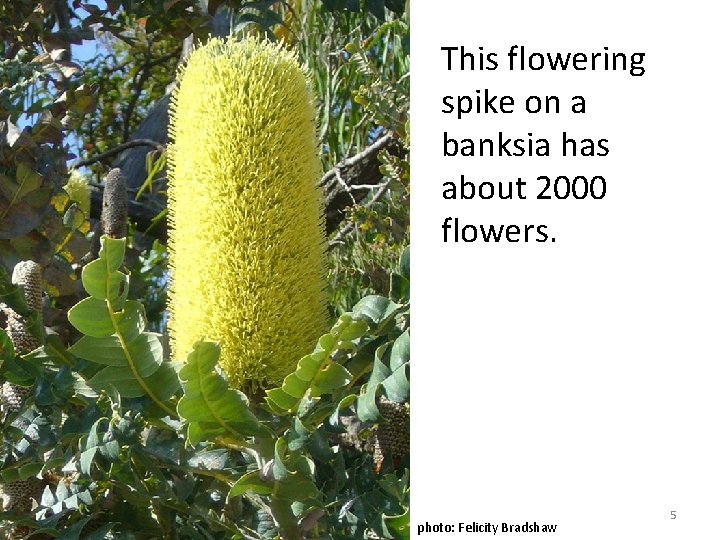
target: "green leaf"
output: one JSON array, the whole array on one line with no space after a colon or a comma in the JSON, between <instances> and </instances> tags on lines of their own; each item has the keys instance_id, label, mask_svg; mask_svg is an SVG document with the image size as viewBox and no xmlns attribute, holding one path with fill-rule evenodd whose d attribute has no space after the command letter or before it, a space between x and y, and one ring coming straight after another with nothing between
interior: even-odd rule
<instances>
[{"instance_id":1,"label":"green leaf","mask_svg":"<svg viewBox=\"0 0 720 540\"><path fill-rule=\"evenodd\" d=\"M370 422L374 422L382 418L377 407L376 400L378 386L390 375L391 371L382 361L382 357L390 343L385 343L376 350L375 360L372 374L368 382L365 386L364 392L361 393L358 399L358 418L363 421Z\"/></svg>"},{"instance_id":2,"label":"green leaf","mask_svg":"<svg viewBox=\"0 0 720 540\"><path fill-rule=\"evenodd\" d=\"M275 480L272 493L274 499L286 499L292 501L310 501L317 497L319 492L315 484L309 464L306 458L302 453L295 451L289 451L287 441L282 437L276 440L272 471Z\"/></svg>"},{"instance_id":3,"label":"green leaf","mask_svg":"<svg viewBox=\"0 0 720 540\"><path fill-rule=\"evenodd\" d=\"M132 371L124 367L107 367L101 370L87 382L90 387L98 392L112 386L117 389L122 397L131 398L141 397L146 394L143 388Z\"/></svg>"},{"instance_id":4,"label":"green leaf","mask_svg":"<svg viewBox=\"0 0 720 540\"><path fill-rule=\"evenodd\" d=\"M119 338L115 335L102 338L87 336L83 337L68 350L77 357L104 365L120 367L127 366L127 358ZM144 333L139 335L128 344L129 353L135 358L138 368L138 372L144 377L152 375L162 362L162 347L158 334L150 333Z\"/></svg>"},{"instance_id":5,"label":"green leaf","mask_svg":"<svg viewBox=\"0 0 720 540\"><path fill-rule=\"evenodd\" d=\"M333 361L328 361L320 368L314 380L313 395L319 395L325 393L330 393L334 390L342 387L348 384L352 379L351 374L342 366Z\"/></svg>"},{"instance_id":6,"label":"green leaf","mask_svg":"<svg viewBox=\"0 0 720 540\"><path fill-rule=\"evenodd\" d=\"M392 516L382 515L382 519L384 526L390 534L390 537L399 540L410 539L410 514L408 509L403 514Z\"/></svg>"},{"instance_id":7,"label":"green leaf","mask_svg":"<svg viewBox=\"0 0 720 540\"><path fill-rule=\"evenodd\" d=\"M189 422L188 429L192 431L195 439L206 433L207 441L221 434L242 439L251 436L270 437L273 433L261 424L250 410L243 393L228 387L226 379L222 377L216 367L220 356L220 348L218 344L209 342L198 342L189 355L186 363L178 373L185 393L178 403L178 414Z\"/></svg>"},{"instance_id":8,"label":"green leaf","mask_svg":"<svg viewBox=\"0 0 720 540\"><path fill-rule=\"evenodd\" d=\"M79 207L77 203L72 203L68 210L64 213L63 218L63 223L65 227L71 230L75 230L82 226L86 219L84 214Z\"/></svg>"},{"instance_id":9,"label":"green leaf","mask_svg":"<svg viewBox=\"0 0 720 540\"><path fill-rule=\"evenodd\" d=\"M82 282L85 289L92 297L103 300L108 299L114 302L122 297L123 293L127 290L129 283L129 276L117 270L108 273L105 260L99 259L90 263L83 268L82 275ZM121 306L113 306L117 309Z\"/></svg>"},{"instance_id":10,"label":"green leaf","mask_svg":"<svg viewBox=\"0 0 720 540\"><path fill-rule=\"evenodd\" d=\"M302 357L299 361L295 372L285 378L281 387L266 391L266 400L268 404L276 414L283 415L297 412L302 399L308 394L313 397L329 394L349 384L352 380L352 374L343 366L330 358L341 348L346 349L353 341L364 335L368 327L364 321L356 319L350 314L343 314L329 332L320 337L315 352Z\"/></svg>"},{"instance_id":11,"label":"green leaf","mask_svg":"<svg viewBox=\"0 0 720 540\"><path fill-rule=\"evenodd\" d=\"M409 368L409 364L404 364L392 372L382 383L386 395L389 400L400 403L407 401L410 393Z\"/></svg>"},{"instance_id":12,"label":"green leaf","mask_svg":"<svg viewBox=\"0 0 720 540\"><path fill-rule=\"evenodd\" d=\"M125 240L103 237L100 258L86 266L83 272L83 284L91 296L81 301L68 311L68 319L75 328L86 335L70 348L72 353L86 360L106 366L94 375L86 384L95 391L117 392L121 397L134 398L146 395L168 415L175 416L175 411L164 402L174 395L179 386L175 369L168 363L164 363L162 347L156 334L144 333L146 323L145 310L140 302L133 300L126 301L128 277L118 270L124 258ZM84 393L88 391L77 388Z\"/></svg>"},{"instance_id":13,"label":"green leaf","mask_svg":"<svg viewBox=\"0 0 720 540\"><path fill-rule=\"evenodd\" d=\"M104 235L101 239L101 248L99 254L99 258L105 260L108 272L112 272L118 270L122 264L125 252L125 239L116 239L108 237Z\"/></svg>"},{"instance_id":14,"label":"green leaf","mask_svg":"<svg viewBox=\"0 0 720 540\"><path fill-rule=\"evenodd\" d=\"M29 193L36 190L40 187L42 181L42 177L39 173L32 169L26 164L26 163L22 162L18 164L16 172L17 188L11 199L13 203L19 200Z\"/></svg>"},{"instance_id":15,"label":"green leaf","mask_svg":"<svg viewBox=\"0 0 720 540\"><path fill-rule=\"evenodd\" d=\"M14 358L15 354L14 348L12 342L5 331L0 327L0 361L7 359Z\"/></svg>"},{"instance_id":16,"label":"green leaf","mask_svg":"<svg viewBox=\"0 0 720 540\"><path fill-rule=\"evenodd\" d=\"M397 302L404 302L409 300L410 292L410 282L401 275L393 273L390 277L390 297Z\"/></svg>"},{"instance_id":17,"label":"green leaf","mask_svg":"<svg viewBox=\"0 0 720 540\"><path fill-rule=\"evenodd\" d=\"M272 493L272 485L262 480L260 472L256 470L246 474L239 479L231 488L227 496L229 498L240 496L248 492L252 492L258 495L268 495Z\"/></svg>"},{"instance_id":18,"label":"green leaf","mask_svg":"<svg viewBox=\"0 0 720 540\"><path fill-rule=\"evenodd\" d=\"M359 317L364 319L376 326L381 323L395 312L399 306L387 298L375 295L370 295L360 300L354 307L352 312L355 317Z\"/></svg>"},{"instance_id":19,"label":"green leaf","mask_svg":"<svg viewBox=\"0 0 720 540\"><path fill-rule=\"evenodd\" d=\"M391 352L389 365L391 370L395 370L403 364L409 362L410 358L410 340L409 329L408 329L397 338L393 344Z\"/></svg>"},{"instance_id":20,"label":"green leaf","mask_svg":"<svg viewBox=\"0 0 720 540\"><path fill-rule=\"evenodd\" d=\"M22 480L26 480L35 476L43 470L44 463L29 463L19 467L18 471L19 473L19 478Z\"/></svg>"},{"instance_id":21,"label":"green leaf","mask_svg":"<svg viewBox=\"0 0 720 540\"><path fill-rule=\"evenodd\" d=\"M109 315L106 302L96 298L89 297L79 302L68 311L68 320L77 330L86 335L94 337L106 337L112 335L115 331L112 320Z\"/></svg>"},{"instance_id":22,"label":"green leaf","mask_svg":"<svg viewBox=\"0 0 720 540\"><path fill-rule=\"evenodd\" d=\"M160 366L146 381L148 386L152 388L157 398L163 401L168 400L175 395L180 386L180 382L178 378L177 372L174 366L168 362L164 362ZM160 347L160 356L163 350ZM161 355L159 360L163 359Z\"/></svg>"},{"instance_id":23,"label":"green leaf","mask_svg":"<svg viewBox=\"0 0 720 540\"><path fill-rule=\"evenodd\" d=\"M410 281L410 248L408 245L403 251L400 258L399 267L399 274L407 280Z\"/></svg>"}]
</instances>

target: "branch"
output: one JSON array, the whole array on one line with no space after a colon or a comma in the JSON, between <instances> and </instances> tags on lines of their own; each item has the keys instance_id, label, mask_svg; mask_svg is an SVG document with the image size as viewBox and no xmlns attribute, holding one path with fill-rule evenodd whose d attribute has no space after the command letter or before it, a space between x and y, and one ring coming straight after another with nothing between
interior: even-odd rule
<instances>
[{"instance_id":1,"label":"branch","mask_svg":"<svg viewBox=\"0 0 720 540\"><path fill-rule=\"evenodd\" d=\"M112 149L97 155L93 157L78 161L72 165L73 168L77 168L97 162L113 156L129 148L144 146L154 147L156 150L163 151L165 150L165 146L155 141L148 139L135 139L122 144Z\"/></svg>"},{"instance_id":2,"label":"branch","mask_svg":"<svg viewBox=\"0 0 720 540\"><path fill-rule=\"evenodd\" d=\"M130 135L130 126L135 108L142 93L145 83L150 76L150 70L158 65L162 64L178 55L182 51L182 47L177 48L170 52L152 60L151 48L153 43L150 43L148 52L145 61L133 78L133 87L134 91L131 96L123 118L122 140L127 140Z\"/></svg>"},{"instance_id":3,"label":"branch","mask_svg":"<svg viewBox=\"0 0 720 540\"><path fill-rule=\"evenodd\" d=\"M352 167L365 160L371 158L390 143L393 139L391 132L388 132L377 140L372 144L359 153L338 163L329 170L321 179L319 183L320 186L324 186L340 172L340 170Z\"/></svg>"},{"instance_id":4,"label":"branch","mask_svg":"<svg viewBox=\"0 0 720 540\"><path fill-rule=\"evenodd\" d=\"M383 181L383 175L380 171L381 164L378 156L381 151L385 150L394 155L399 156L403 155L403 150L395 138L392 131L384 134L369 146L357 154L341 161L331 168L320 180L320 184L324 191L327 230L328 234L337 229L346 217L346 209L365 197L374 186L380 185Z\"/></svg>"},{"instance_id":5,"label":"branch","mask_svg":"<svg viewBox=\"0 0 720 540\"><path fill-rule=\"evenodd\" d=\"M342 244L344 238L354 228L354 223L351 221L346 224L335 236L329 243L329 248L332 249L332 248ZM388 179L384 184L377 186L379 189L372 198L365 206L369 207L378 202L382 198L389 188L390 181Z\"/></svg>"}]
</instances>

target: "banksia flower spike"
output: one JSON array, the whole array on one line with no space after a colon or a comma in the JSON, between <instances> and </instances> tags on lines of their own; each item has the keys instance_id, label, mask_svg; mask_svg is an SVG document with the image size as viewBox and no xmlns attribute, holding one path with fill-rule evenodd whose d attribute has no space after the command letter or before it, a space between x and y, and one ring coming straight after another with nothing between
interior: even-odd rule
<instances>
[{"instance_id":1,"label":"banksia flower spike","mask_svg":"<svg viewBox=\"0 0 720 540\"><path fill-rule=\"evenodd\" d=\"M315 128L315 109L306 73L299 65L295 55L281 46L250 38L243 41L214 39L193 52L180 75L180 83L172 100L170 130L174 143L169 150L169 261L171 272L169 299L171 344L175 358L185 358L199 338L218 341L222 348L220 363L233 386L253 389L281 382L302 356L312 351L318 336L328 328L325 287L326 255L322 194L316 184L321 172Z\"/></svg>"},{"instance_id":2,"label":"banksia flower spike","mask_svg":"<svg viewBox=\"0 0 720 540\"><path fill-rule=\"evenodd\" d=\"M75 169L73 169L70 173L69 177L64 189L71 201L75 202L86 217L90 217L90 188L88 182L88 178L84 176Z\"/></svg>"}]
</instances>

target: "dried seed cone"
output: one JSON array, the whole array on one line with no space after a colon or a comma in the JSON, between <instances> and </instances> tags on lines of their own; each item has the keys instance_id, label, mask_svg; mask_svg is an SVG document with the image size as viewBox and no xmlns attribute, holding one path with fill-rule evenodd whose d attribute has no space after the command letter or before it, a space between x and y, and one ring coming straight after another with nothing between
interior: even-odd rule
<instances>
[{"instance_id":1,"label":"dried seed cone","mask_svg":"<svg viewBox=\"0 0 720 540\"><path fill-rule=\"evenodd\" d=\"M36 478L31 478L26 480L11 482L0 486L0 495L3 511L30 512L32 505L32 499L38 499L42 492L42 482ZM42 267L33 261L22 261L15 266L12 277L12 282L22 290L28 307L42 314ZM25 354L39 347L41 343L28 329L26 319L9 308L5 308L7 319L6 331L17 354ZM20 411L30 389L17 386L5 382L0 393L0 399L4 413Z\"/></svg>"},{"instance_id":2,"label":"dried seed cone","mask_svg":"<svg viewBox=\"0 0 720 540\"><path fill-rule=\"evenodd\" d=\"M42 267L33 261L22 261L15 266L12 276L12 282L22 290L28 307L42 314ZM16 353L21 355L31 352L42 344L29 330L26 319L11 309L5 306L4 310L7 317L6 332L12 343ZM5 382L0 391L0 402L5 413L19 411L30 390L29 388L19 387L9 383Z\"/></svg>"},{"instance_id":3,"label":"dried seed cone","mask_svg":"<svg viewBox=\"0 0 720 540\"><path fill-rule=\"evenodd\" d=\"M169 151L169 261L171 272L169 299L171 344L175 358L184 358L199 338L218 341L222 347L220 363L234 387L256 388L278 383L293 370L299 358L312 351L319 335L327 329L326 292L326 242L321 192L316 184L321 173L315 129L315 110L305 71L299 65L295 55L279 45L252 39L242 41L214 39L193 52L180 75L180 83L172 100L170 130L174 142Z\"/></svg>"},{"instance_id":4,"label":"dried seed cone","mask_svg":"<svg viewBox=\"0 0 720 540\"><path fill-rule=\"evenodd\" d=\"M125 238L127 233L128 200L127 185L125 179L119 168L115 168L110 171L106 177L103 193L103 203L101 217L102 228L105 235L115 238Z\"/></svg>"},{"instance_id":5,"label":"dried seed cone","mask_svg":"<svg viewBox=\"0 0 720 540\"><path fill-rule=\"evenodd\" d=\"M43 483L40 479L33 477L26 480L19 480L2 485L2 489L0 492L2 499L2 505L3 511L28 512L32 509L32 499L38 500L42 493Z\"/></svg>"},{"instance_id":6,"label":"dried seed cone","mask_svg":"<svg viewBox=\"0 0 720 540\"><path fill-rule=\"evenodd\" d=\"M376 471L379 471L384 461L391 458L399 461L409 454L410 446L410 420L408 404L392 402L381 396L377 407L385 420L379 424L374 452L374 460Z\"/></svg>"},{"instance_id":7,"label":"dried seed cone","mask_svg":"<svg viewBox=\"0 0 720 540\"><path fill-rule=\"evenodd\" d=\"M33 261L20 261L14 268L11 281L23 291L28 307L41 313L42 309L42 270L41 266Z\"/></svg>"},{"instance_id":8,"label":"dried seed cone","mask_svg":"<svg viewBox=\"0 0 720 540\"><path fill-rule=\"evenodd\" d=\"M0 402L2 405L3 411L8 412L15 412L21 409L23 402L30 392L30 388L20 387L7 382L5 382L0 391Z\"/></svg>"},{"instance_id":9,"label":"dried seed cone","mask_svg":"<svg viewBox=\"0 0 720 540\"><path fill-rule=\"evenodd\" d=\"M42 312L42 270L39 264L32 261L22 261L13 268L12 282L23 291L27 306L41 314ZM27 321L13 310L5 306L4 311L7 318L6 327L6 332L13 344L15 351L21 355L30 352L40 346L40 341L29 332Z\"/></svg>"}]
</instances>

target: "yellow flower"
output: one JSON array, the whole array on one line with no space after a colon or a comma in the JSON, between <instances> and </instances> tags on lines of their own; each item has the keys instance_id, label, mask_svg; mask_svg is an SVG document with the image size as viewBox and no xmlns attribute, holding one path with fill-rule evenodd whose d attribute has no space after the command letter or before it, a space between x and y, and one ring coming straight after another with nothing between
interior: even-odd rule
<instances>
[{"instance_id":1,"label":"yellow flower","mask_svg":"<svg viewBox=\"0 0 720 540\"><path fill-rule=\"evenodd\" d=\"M169 262L171 271L169 328L174 357L184 359L199 338L220 342L222 349L220 363L234 387L260 387L277 383L294 370L298 359L309 352L328 325L325 284L327 265L322 193L316 184L321 172L315 128L315 107L306 71L299 66L296 56L279 45L252 38L243 41L214 39L193 52L179 75L179 86L172 98L170 132L174 141L169 150Z\"/></svg>"}]
</instances>

